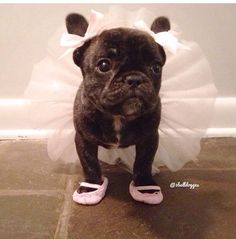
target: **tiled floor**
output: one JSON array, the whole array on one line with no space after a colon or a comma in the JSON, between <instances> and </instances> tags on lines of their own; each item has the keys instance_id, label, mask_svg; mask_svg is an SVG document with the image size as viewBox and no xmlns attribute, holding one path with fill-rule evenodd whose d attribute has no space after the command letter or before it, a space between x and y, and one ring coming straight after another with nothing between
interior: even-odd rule
<instances>
[{"instance_id":1,"label":"tiled floor","mask_svg":"<svg viewBox=\"0 0 236 239\"><path fill-rule=\"evenodd\" d=\"M97 206L81 206L72 202L71 195L82 176L80 168L75 165L62 165L49 160L46 151L46 145L44 141L29 141L25 140L11 141L0 141L0 239L7 239L67 239L134 239L138 238L145 239L151 238L168 239L236 239L236 139L232 138L205 139L202 146L200 161L197 165L189 164L179 172L173 173L164 168L156 178L161 186L164 194L164 202L157 206L150 206L134 202L128 192L128 185L132 176L118 167L104 165L104 173L109 179L109 187L106 198ZM200 185L196 189L183 188L170 188L170 183L187 182Z\"/></svg>"}]
</instances>

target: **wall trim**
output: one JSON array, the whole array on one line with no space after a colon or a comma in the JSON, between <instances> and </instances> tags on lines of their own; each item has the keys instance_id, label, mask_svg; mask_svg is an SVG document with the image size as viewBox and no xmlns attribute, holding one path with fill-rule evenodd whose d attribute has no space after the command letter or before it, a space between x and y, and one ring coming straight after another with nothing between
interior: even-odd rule
<instances>
[{"instance_id":1,"label":"wall trim","mask_svg":"<svg viewBox=\"0 0 236 239\"><path fill-rule=\"evenodd\" d=\"M27 100L20 98L13 98L11 99L0 99L0 139L16 139L20 138L33 139L45 138L49 135L52 130L41 129L41 130L32 129L28 120L26 108L27 104ZM218 97L216 100L215 109L215 113L210 127L207 132L206 137L236 137L236 97Z\"/></svg>"},{"instance_id":2,"label":"wall trim","mask_svg":"<svg viewBox=\"0 0 236 239\"><path fill-rule=\"evenodd\" d=\"M0 140L22 139L45 139L54 131L52 130L44 130L24 129L8 129L6 130L0 130ZM205 138L216 137L236 137L236 128L209 128L207 131Z\"/></svg>"}]
</instances>

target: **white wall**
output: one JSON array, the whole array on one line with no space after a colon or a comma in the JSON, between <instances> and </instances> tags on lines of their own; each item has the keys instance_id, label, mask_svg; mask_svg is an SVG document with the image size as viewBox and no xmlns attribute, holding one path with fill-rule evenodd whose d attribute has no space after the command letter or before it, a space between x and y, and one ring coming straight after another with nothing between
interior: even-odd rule
<instances>
[{"instance_id":1,"label":"white wall","mask_svg":"<svg viewBox=\"0 0 236 239\"><path fill-rule=\"evenodd\" d=\"M30 78L31 71L33 65L45 56L48 39L61 24L63 24L65 16L69 13L75 11L83 14L88 15L91 8L101 11L106 10L109 6L105 4L82 4L46 4L25 4L15 5L0 5L0 95L0 137L9 134L18 134L23 135L28 133L19 131L16 133L11 130L15 129L30 129L24 110L24 104L10 100L6 101L6 99L19 99L23 97L24 90ZM236 83L235 81L236 69L235 65L236 61L235 51L236 47L236 4L145 4L130 4L125 6L128 9L136 9L140 7L144 7L155 12L157 16L162 15L168 16L170 20L175 22L180 26L183 31L183 37L188 40L193 40L199 43L211 65L219 95L216 106L216 114L211 126L216 135L236 135Z\"/></svg>"}]
</instances>

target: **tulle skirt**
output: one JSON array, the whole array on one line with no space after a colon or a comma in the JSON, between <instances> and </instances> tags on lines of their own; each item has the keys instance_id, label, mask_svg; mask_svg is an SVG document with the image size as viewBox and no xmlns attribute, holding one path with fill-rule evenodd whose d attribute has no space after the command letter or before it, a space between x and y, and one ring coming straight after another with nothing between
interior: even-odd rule
<instances>
[{"instance_id":1,"label":"tulle skirt","mask_svg":"<svg viewBox=\"0 0 236 239\"><path fill-rule=\"evenodd\" d=\"M200 150L200 141L204 136L211 120L213 113L216 94L216 90L209 65L200 48L195 42L181 41L186 47L180 49L174 54L167 52L167 60L163 69L161 90L160 95L162 104L161 119L160 125L158 130L159 136L159 146L154 159L153 166L153 173L159 172L159 167L165 165L172 171L176 171L182 168L184 164L191 160L196 161ZM73 124L73 104L78 89L82 81L82 75L80 70L73 62L71 53L62 58L59 57L66 51L59 44L62 33L66 31L65 27L61 27L53 36L49 41L48 54L45 59L34 66L31 79L25 92L25 96L29 101L29 116L33 127L40 129L50 129L51 134L48 137L47 149L49 157L53 160L62 160L67 163L72 163L79 160L74 143L75 132ZM103 161L110 164L115 164L120 161L131 172L135 158L135 147L131 146L127 148L111 149L106 149L99 146L98 158ZM145 20L151 16L144 10L140 10L134 13L123 13L130 22L130 19L140 17ZM121 10L111 9L108 14L110 20L112 15L116 19L117 13Z\"/></svg>"}]
</instances>

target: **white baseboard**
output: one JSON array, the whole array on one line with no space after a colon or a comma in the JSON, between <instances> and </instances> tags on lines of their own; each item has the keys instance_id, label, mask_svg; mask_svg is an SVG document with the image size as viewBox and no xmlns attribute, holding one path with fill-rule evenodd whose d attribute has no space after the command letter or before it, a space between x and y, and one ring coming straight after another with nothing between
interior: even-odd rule
<instances>
[{"instance_id":1,"label":"white baseboard","mask_svg":"<svg viewBox=\"0 0 236 239\"><path fill-rule=\"evenodd\" d=\"M206 137L236 137L236 128L208 128L207 132L206 133Z\"/></svg>"},{"instance_id":2,"label":"white baseboard","mask_svg":"<svg viewBox=\"0 0 236 239\"><path fill-rule=\"evenodd\" d=\"M0 130L0 140L22 139L46 139L48 136L52 131L50 130L44 130L24 129L15 129L9 130ZM206 136L207 138L214 137L236 137L236 128L209 128L207 131Z\"/></svg>"},{"instance_id":3,"label":"white baseboard","mask_svg":"<svg viewBox=\"0 0 236 239\"><path fill-rule=\"evenodd\" d=\"M50 132L50 130L35 130L31 128L28 120L26 110L26 106L27 102L23 99L0 99L0 139L6 139L27 138L31 139L46 138ZM210 127L207 132L207 137L236 137L236 97L219 97L216 101L215 109L215 113Z\"/></svg>"}]
</instances>

